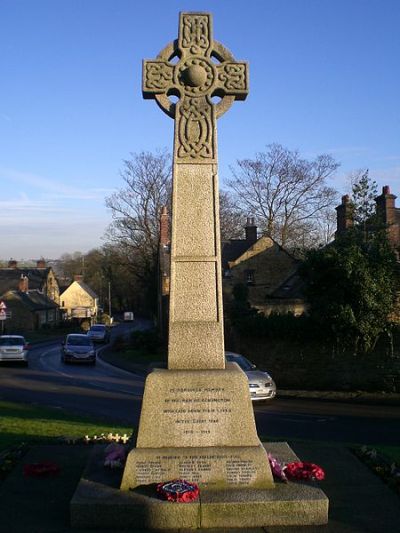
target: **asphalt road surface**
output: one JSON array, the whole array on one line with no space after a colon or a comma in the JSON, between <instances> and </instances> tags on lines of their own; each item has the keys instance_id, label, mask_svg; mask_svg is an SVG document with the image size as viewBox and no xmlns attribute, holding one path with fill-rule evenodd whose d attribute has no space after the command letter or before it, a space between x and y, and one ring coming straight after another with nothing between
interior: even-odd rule
<instances>
[{"instance_id":1,"label":"asphalt road surface","mask_svg":"<svg viewBox=\"0 0 400 533\"><path fill-rule=\"evenodd\" d=\"M60 359L60 343L53 342L31 348L29 368L9 364L0 366L0 399L44 405L67 410L72 413L87 415L113 423L123 423L133 427L138 424L145 377L127 372L105 363L99 358L95 367L83 365L64 365ZM264 438L301 439L366 444L382 443L396 445L400 445L400 406L368 405L304 399L283 399L278 397L270 403L256 404L254 408L258 434ZM123 324L114 328L114 334L120 334L133 326ZM135 328L142 328L145 324L136 320Z\"/></svg>"}]
</instances>

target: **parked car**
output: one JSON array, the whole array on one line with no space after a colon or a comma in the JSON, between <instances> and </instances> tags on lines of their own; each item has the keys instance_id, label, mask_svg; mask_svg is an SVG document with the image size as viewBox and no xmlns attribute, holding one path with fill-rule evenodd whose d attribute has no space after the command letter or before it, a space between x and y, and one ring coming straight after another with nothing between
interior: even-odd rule
<instances>
[{"instance_id":1,"label":"parked car","mask_svg":"<svg viewBox=\"0 0 400 533\"><path fill-rule=\"evenodd\" d=\"M64 363L72 362L96 364L96 350L93 342L86 334L68 334L65 340L62 344L61 354L61 358Z\"/></svg>"},{"instance_id":2,"label":"parked car","mask_svg":"<svg viewBox=\"0 0 400 533\"><path fill-rule=\"evenodd\" d=\"M90 328L87 333L87 336L94 342L98 342L105 343L109 342L110 337L110 333L108 327L104 324L95 324L90 327Z\"/></svg>"},{"instance_id":3,"label":"parked car","mask_svg":"<svg viewBox=\"0 0 400 533\"><path fill-rule=\"evenodd\" d=\"M249 382L249 386L250 396L252 401L271 400L276 396L276 385L271 376L266 372L260 370L252 363L242 355L231 352L225 352L226 361L237 363L241 369L245 372Z\"/></svg>"},{"instance_id":4,"label":"parked car","mask_svg":"<svg viewBox=\"0 0 400 533\"><path fill-rule=\"evenodd\" d=\"M24 336L14 335L2 335L0 338L0 362L20 362L26 366L28 365L28 352L29 346L26 342Z\"/></svg>"}]
</instances>

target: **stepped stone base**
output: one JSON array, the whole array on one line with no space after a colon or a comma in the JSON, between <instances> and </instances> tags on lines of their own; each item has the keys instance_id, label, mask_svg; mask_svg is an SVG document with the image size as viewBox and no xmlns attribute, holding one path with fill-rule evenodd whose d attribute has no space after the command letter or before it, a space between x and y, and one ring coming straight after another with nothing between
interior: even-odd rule
<instances>
[{"instance_id":1,"label":"stepped stone base","mask_svg":"<svg viewBox=\"0 0 400 533\"><path fill-rule=\"evenodd\" d=\"M70 504L72 528L129 529L153 529L157 530L188 529L263 527L276 525L284 526L319 525L328 523L328 499L315 482L291 482L287 484L276 482L274 489L255 489L251 488L222 490L201 489L199 501L192 503L173 503L160 500L156 497L155 484L140 486L128 491L120 490L122 472L103 468L104 446L96 446ZM275 457L282 462L299 460L287 443L265 443L264 447Z\"/></svg>"}]
</instances>

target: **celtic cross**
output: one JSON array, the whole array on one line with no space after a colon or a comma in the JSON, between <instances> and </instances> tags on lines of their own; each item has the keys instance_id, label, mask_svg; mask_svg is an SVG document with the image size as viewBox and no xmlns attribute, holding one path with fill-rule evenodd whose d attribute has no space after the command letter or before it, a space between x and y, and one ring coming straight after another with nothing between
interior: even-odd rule
<instances>
[{"instance_id":1,"label":"celtic cross","mask_svg":"<svg viewBox=\"0 0 400 533\"><path fill-rule=\"evenodd\" d=\"M213 40L211 15L204 13L180 13L179 39L166 46L160 53L155 61L144 61L143 70L143 98L155 98L160 107L170 116L175 119L176 127L174 154L176 163L187 162L195 159L206 162L215 161L217 156L215 122L232 104L235 99L244 100L248 93L248 72L247 63L235 61L231 53L222 44ZM214 95L222 98L218 104L214 105L211 100ZM176 105L168 99L172 95L178 97L179 101ZM175 64L169 62L175 58L180 60Z\"/></svg>"},{"instance_id":2,"label":"celtic cross","mask_svg":"<svg viewBox=\"0 0 400 533\"><path fill-rule=\"evenodd\" d=\"M180 13L178 39L165 47L154 60L143 61L143 96L147 99L155 99L163 111L175 120L174 146L170 302L168 368L173 369L219 369L225 367L223 332L222 289L217 162L216 119L226 112L235 100L244 100L248 93L248 63L236 61L230 52L222 44L213 40L211 15L206 13ZM171 95L178 98L177 104L170 101ZM213 97L219 97L220 101L214 104Z\"/></svg>"}]
</instances>

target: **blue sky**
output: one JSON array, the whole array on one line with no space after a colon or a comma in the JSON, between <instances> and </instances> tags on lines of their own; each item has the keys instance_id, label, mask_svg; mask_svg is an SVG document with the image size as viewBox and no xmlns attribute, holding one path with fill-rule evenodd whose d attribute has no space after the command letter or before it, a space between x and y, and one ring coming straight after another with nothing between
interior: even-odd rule
<instances>
[{"instance_id":1,"label":"blue sky","mask_svg":"<svg viewBox=\"0 0 400 533\"><path fill-rule=\"evenodd\" d=\"M126 0L0 0L0 259L56 258L64 252L85 251L102 244L101 238L112 217L105 207L104 198L123 185L119 172L130 152L172 147L173 121L161 112L154 102L143 100L141 94L141 61L155 57L166 44L177 37L178 11L211 11L214 18L214 38L227 46L238 60L248 60L250 67L250 93L246 102L236 102L218 123L220 183L230 176L229 167L237 159L251 157L270 143L277 142L310 158L321 153L330 153L342 164L332 184L342 193L346 191L346 175L360 168L367 168L380 187L388 183L394 193L400 195L400 32L400 2L396 0L237 0L201 1L154 0L147 2Z\"/></svg>"}]
</instances>

